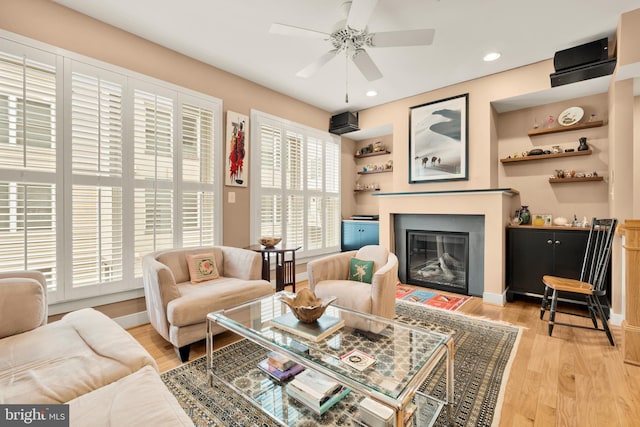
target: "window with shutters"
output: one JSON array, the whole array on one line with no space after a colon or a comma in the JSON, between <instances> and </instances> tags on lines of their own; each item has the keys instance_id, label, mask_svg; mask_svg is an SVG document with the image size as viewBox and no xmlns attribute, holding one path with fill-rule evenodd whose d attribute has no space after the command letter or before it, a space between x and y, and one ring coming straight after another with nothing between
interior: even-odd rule
<instances>
[{"instance_id":1,"label":"window with shutters","mask_svg":"<svg viewBox=\"0 0 640 427\"><path fill-rule=\"evenodd\" d=\"M340 250L340 139L330 134L259 112L253 111L252 116L252 175L260 178L251 188L252 203L260 207L252 214L252 240L256 241L261 236L273 236L282 237L284 246L301 246L298 257L311 256Z\"/></svg>"},{"instance_id":2,"label":"window with shutters","mask_svg":"<svg viewBox=\"0 0 640 427\"><path fill-rule=\"evenodd\" d=\"M54 48L48 53L41 43L37 48L0 38L0 207L0 271L34 269L45 273L51 302L108 294L141 287L141 259L146 253L171 247L211 245L221 243L221 183L216 177L222 174L215 160L223 158L220 119L222 111L220 100Z\"/></svg>"}]
</instances>

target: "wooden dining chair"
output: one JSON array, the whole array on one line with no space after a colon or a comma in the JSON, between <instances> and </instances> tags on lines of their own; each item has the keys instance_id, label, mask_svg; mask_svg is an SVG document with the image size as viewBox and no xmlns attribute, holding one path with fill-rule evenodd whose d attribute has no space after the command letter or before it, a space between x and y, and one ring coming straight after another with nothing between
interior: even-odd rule
<instances>
[{"instance_id":1,"label":"wooden dining chair","mask_svg":"<svg viewBox=\"0 0 640 427\"><path fill-rule=\"evenodd\" d=\"M545 275L542 280L545 286L544 294L541 306L540 319L543 319L545 311L549 309L548 333L551 337L554 325L560 325L605 331L611 345L615 346L614 342L600 298L606 294L605 283L606 275L610 260L613 237L617 223L617 219L599 219L593 218L588 238L580 276L579 280L553 276ZM557 311L558 292L567 292L582 296L586 299L589 315ZM583 317L590 317L594 327L555 322L556 313L568 314ZM602 328L598 328L597 317L601 318ZM551 296L548 294L553 291Z\"/></svg>"}]
</instances>

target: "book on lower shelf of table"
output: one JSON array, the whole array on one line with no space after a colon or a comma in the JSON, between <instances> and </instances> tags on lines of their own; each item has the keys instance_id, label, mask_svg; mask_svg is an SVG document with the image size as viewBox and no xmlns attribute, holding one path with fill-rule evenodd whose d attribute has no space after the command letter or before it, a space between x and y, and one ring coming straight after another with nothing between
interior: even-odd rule
<instances>
[{"instance_id":1,"label":"book on lower shelf of table","mask_svg":"<svg viewBox=\"0 0 640 427\"><path fill-rule=\"evenodd\" d=\"M270 325L290 333L297 335L314 342L318 342L335 332L344 326L344 320L331 316L325 314L312 323L307 323L299 321L292 312L288 312L269 321Z\"/></svg>"},{"instance_id":2,"label":"book on lower shelf of table","mask_svg":"<svg viewBox=\"0 0 640 427\"><path fill-rule=\"evenodd\" d=\"M318 414L321 415L334 405L341 399L349 393L350 389L332 380L327 376L311 370L305 370L288 383L286 387L287 394L306 406Z\"/></svg>"},{"instance_id":3,"label":"book on lower shelf of table","mask_svg":"<svg viewBox=\"0 0 640 427\"><path fill-rule=\"evenodd\" d=\"M303 371L306 368L302 365L294 363L291 367L283 371L274 366L270 364L269 360L271 359L267 358L262 360L258 363L258 367L263 371L279 382L283 382L288 380Z\"/></svg>"}]
</instances>

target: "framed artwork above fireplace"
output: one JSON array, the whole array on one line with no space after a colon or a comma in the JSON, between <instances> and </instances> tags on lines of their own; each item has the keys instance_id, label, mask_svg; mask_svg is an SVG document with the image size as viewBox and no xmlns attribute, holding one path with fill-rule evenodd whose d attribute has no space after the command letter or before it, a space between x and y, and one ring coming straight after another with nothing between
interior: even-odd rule
<instances>
[{"instance_id":1,"label":"framed artwork above fireplace","mask_svg":"<svg viewBox=\"0 0 640 427\"><path fill-rule=\"evenodd\" d=\"M435 181L468 180L468 94L464 94L453 97L419 105L410 108L409 139L409 183L421 183Z\"/></svg>"}]
</instances>

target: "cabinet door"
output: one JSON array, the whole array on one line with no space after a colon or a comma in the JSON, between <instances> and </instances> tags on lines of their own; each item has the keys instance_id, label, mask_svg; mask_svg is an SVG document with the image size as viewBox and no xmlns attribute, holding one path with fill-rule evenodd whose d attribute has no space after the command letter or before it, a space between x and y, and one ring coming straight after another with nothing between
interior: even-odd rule
<instances>
[{"instance_id":1,"label":"cabinet door","mask_svg":"<svg viewBox=\"0 0 640 427\"><path fill-rule=\"evenodd\" d=\"M554 231L554 262L553 275L573 279L579 279L588 237L588 231Z\"/></svg>"},{"instance_id":2,"label":"cabinet door","mask_svg":"<svg viewBox=\"0 0 640 427\"><path fill-rule=\"evenodd\" d=\"M371 222L369 223L361 223L359 228L360 230L360 247L367 245L379 245L379 224L376 222Z\"/></svg>"},{"instance_id":3,"label":"cabinet door","mask_svg":"<svg viewBox=\"0 0 640 427\"><path fill-rule=\"evenodd\" d=\"M355 222L342 222L342 243L341 247L342 251L347 251L352 250L359 249L360 238L360 234L358 226L359 224Z\"/></svg>"},{"instance_id":4,"label":"cabinet door","mask_svg":"<svg viewBox=\"0 0 640 427\"><path fill-rule=\"evenodd\" d=\"M547 274L553 274L553 232L545 230L513 229L508 230L508 286L511 291L541 295L545 292L541 277Z\"/></svg>"}]
</instances>

